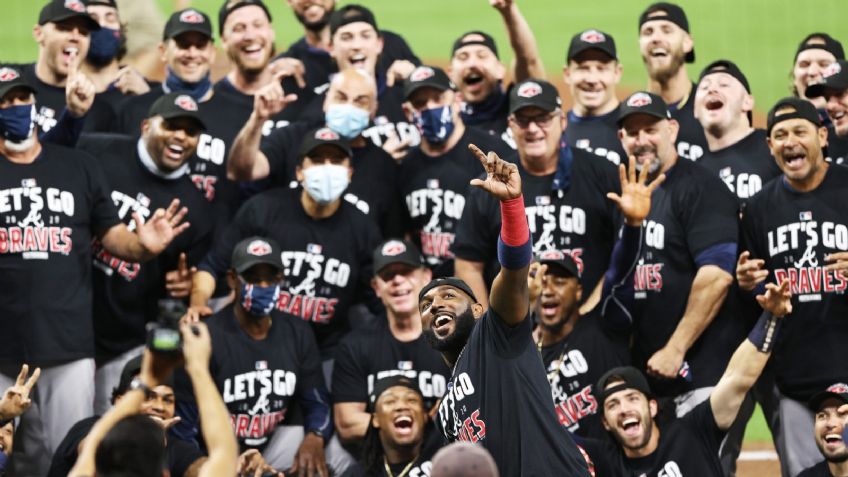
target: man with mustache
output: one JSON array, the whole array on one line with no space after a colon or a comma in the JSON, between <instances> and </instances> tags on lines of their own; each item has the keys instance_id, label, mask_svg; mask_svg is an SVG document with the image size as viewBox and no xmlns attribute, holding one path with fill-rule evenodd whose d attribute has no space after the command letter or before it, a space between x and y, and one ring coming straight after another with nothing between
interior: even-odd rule
<instances>
[{"instance_id":1,"label":"man with mustache","mask_svg":"<svg viewBox=\"0 0 848 477\"><path fill-rule=\"evenodd\" d=\"M814 413L815 442L825 460L815 465L807 468L798 475L798 477L834 477L848 474L848 450L845 446L844 438L846 419L846 404L848 404L848 386L844 383L835 383L812 397L808 404L809 409Z\"/></svg>"}]
</instances>

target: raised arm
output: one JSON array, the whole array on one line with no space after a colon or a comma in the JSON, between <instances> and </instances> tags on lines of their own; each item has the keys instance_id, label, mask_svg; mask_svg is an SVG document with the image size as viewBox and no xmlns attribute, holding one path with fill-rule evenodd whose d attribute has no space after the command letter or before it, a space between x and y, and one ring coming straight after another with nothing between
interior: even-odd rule
<instances>
[{"instance_id":1,"label":"raised arm","mask_svg":"<svg viewBox=\"0 0 848 477\"><path fill-rule=\"evenodd\" d=\"M514 55L513 64L513 81L517 83L526 79L533 78L545 79L545 73L535 37L526 20L523 16L514 0L489 0L491 5L498 10L503 19Z\"/></svg>"},{"instance_id":2,"label":"raised arm","mask_svg":"<svg viewBox=\"0 0 848 477\"><path fill-rule=\"evenodd\" d=\"M770 356L784 316L792 312L791 297L788 280L784 280L779 286L772 283L767 284L765 294L755 297L764 311L759 320L750 333L733 354L724 373L710 396L710 403L717 426L723 430L727 430L735 419L746 394L758 379Z\"/></svg>"},{"instance_id":3,"label":"raised arm","mask_svg":"<svg viewBox=\"0 0 848 477\"><path fill-rule=\"evenodd\" d=\"M501 229L498 239L498 259L502 267L493 283L489 299L490 308L508 325L516 325L526 318L529 308L529 298L527 281L529 266L532 260L532 242L525 213L520 178L517 166L501 159L493 152L486 154L471 143L468 149L479 158L487 174L486 180L472 179L471 185L481 188L501 201Z\"/></svg>"}]
</instances>

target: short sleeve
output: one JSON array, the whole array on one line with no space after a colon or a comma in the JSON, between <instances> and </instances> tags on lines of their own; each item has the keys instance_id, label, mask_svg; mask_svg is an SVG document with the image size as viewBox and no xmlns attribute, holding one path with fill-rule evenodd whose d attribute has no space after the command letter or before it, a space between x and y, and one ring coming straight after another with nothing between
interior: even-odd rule
<instances>
[{"instance_id":1,"label":"short sleeve","mask_svg":"<svg viewBox=\"0 0 848 477\"><path fill-rule=\"evenodd\" d=\"M497 315L493 309L489 308L485 315L481 318L482 336L484 342L484 346L489 347L499 356L503 358L510 359L516 358L522 354L528 346L533 344L531 335L532 331L533 321L528 314L522 322L512 327L508 325Z\"/></svg>"},{"instance_id":2,"label":"short sleeve","mask_svg":"<svg viewBox=\"0 0 848 477\"><path fill-rule=\"evenodd\" d=\"M120 223L118 212L111 198L107 179L100 165L94 157L84 154L83 161L88 178L89 186L89 194L91 207L90 212L90 217L91 229L94 234L100 236L114 226Z\"/></svg>"}]
</instances>

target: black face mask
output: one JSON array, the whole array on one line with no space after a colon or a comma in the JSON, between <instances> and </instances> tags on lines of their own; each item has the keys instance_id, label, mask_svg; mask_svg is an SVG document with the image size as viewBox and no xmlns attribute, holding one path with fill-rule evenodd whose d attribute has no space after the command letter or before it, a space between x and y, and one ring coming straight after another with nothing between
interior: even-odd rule
<instances>
[{"instance_id":1,"label":"black face mask","mask_svg":"<svg viewBox=\"0 0 848 477\"><path fill-rule=\"evenodd\" d=\"M458 315L455 319L455 328L453 333L444 339L437 337L432 327L426 329L423 333L430 346L436 351L457 354L461 351L466 344L475 324L475 320L470 304L465 311Z\"/></svg>"}]
</instances>

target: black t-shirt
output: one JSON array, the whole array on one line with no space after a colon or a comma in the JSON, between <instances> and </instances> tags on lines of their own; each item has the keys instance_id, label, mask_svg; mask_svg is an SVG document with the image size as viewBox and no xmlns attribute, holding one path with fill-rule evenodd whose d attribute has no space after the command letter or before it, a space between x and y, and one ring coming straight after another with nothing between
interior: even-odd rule
<instances>
[{"instance_id":1,"label":"black t-shirt","mask_svg":"<svg viewBox=\"0 0 848 477\"><path fill-rule=\"evenodd\" d=\"M423 335L411 342L401 342L393 336L386 321L382 319L375 327L356 330L349 334L340 344L333 371L333 402L355 402L368 403L375 382L381 378L396 375L403 375L417 382L420 390L425 399L425 408L429 410L444 394L450 371L440 354L430 347Z\"/></svg>"},{"instance_id":2,"label":"black t-shirt","mask_svg":"<svg viewBox=\"0 0 848 477\"><path fill-rule=\"evenodd\" d=\"M700 253L713 246L725 243L738 243L737 202L724 184L707 170L690 161L679 160L666 174L666 181L653 193L650 213L645 221L646 229L644 244L634 278L636 324L634 331L634 363L644 371L647 360L667 343L683 316L688 302L691 286L699 268L695 260ZM715 385L741 338L734 326L732 334L725 323L734 321L732 310L725 306L684 357L691 370L690 383L683 376L673 380L650 380L652 391L661 396L673 396L690 389Z\"/></svg>"},{"instance_id":3,"label":"black t-shirt","mask_svg":"<svg viewBox=\"0 0 848 477\"><path fill-rule=\"evenodd\" d=\"M772 357L778 385L782 393L804 403L815 393L848 375L848 349L844 345L848 340L848 297L846 291L848 280L836 272L825 270L825 257L831 253L848 251L848 210L845 206L845 192L848 181L848 170L839 166L830 166L822 183L813 191L802 193L795 191L781 177L767 185L748 205L742 224L744 243L752 258L763 259L770 273L766 281L773 283L788 279L793 297L793 312L784 322Z\"/></svg>"},{"instance_id":4,"label":"black t-shirt","mask_svg":"<svg viewBox=\"0 0 848 477\"><path fill-rule=\"evenodd\" d=\"M619 127L617 123L620 105L612 111L599 116L583 117L576 115L573 110L569 111L565 137L567 144L577 149L585 150L593 154L604 158L615 164L627 163L627 155L623 149L618 134Z\"/></svg>"},{"instance_id":5,"label":"black t-shirt","mask_svg":"<svg viewBox=\"0 0 848 477\"><path fill-rule=\"evenodd\" d=\"M588 314L580 317L571 333L564 339L549 346L543 346L541 352L551 389L558 420L566 429L583 437L601 438L607 434L601 423L602 410L593 393L593 387L605 372L615 367L629 365L629 334L619 333L603 330L598 306Z\"/></svg>"},{"instance_id":6,"label":"black t-shirt","mask_svg":"<svg viewBox=\"0 0 848 477\"><path fill-rule=\"evenodd\" d=\"M308 324L299 318L286 313L272 312L272 324L266 339L256 340L242 330L231 305L206 320L209 327L213 352L210 361L210 371L230 414L234 431L242 449L264 447L277 427L285 421L286 413L292 401L301 390L320 387L324 384L320 357L313 333Z\"/></svg>"},{"instance_id":7,"label":"black t-shirt","mask_svg":"<svg viewBox=\"0 0 848 477\"><path fill-rule=\"evenodd\" d=\"M669 111L671 115L679 124L679 130L677 140L677 151L680 156L695 161L699 160L704 154L709 149L707 143L703 128L698 120L694 117L694 111L695 93L697 89L697 85L693 83L691 88L689 94L677 103L669 104Z\"/></svg>"},{"instance_id":8,"label":"black t-shirt","mask_svg":"<svg viewBox=\"0 0 848 477\"><path fill-rule=\"evenodd\" d=\"M330 76L338 70L328 51L308 45L304 37L302 37L290 45L288 50L279 56L284 57L296 58L304 63L305 73L306 89L312 90L325 84ZM383 48L376 67L376 71L383 76L394 61L399 60L408 60L417 66L421 64L419 59L414 53L402 36L390 31L382 30Z\"/></svg>"},{"instance_id":9,"label":"black t-shirt","mask_svg":"<svg viewBox=\"0 0 848 477\"><path fill-rule=\"evenodd\" d=\"M418 456L411 465L409 461L396 464L389 464L390 474L385 471L385 460L379 467L379 472L365 472L361 475L368 477L429 477L432 470L432 458L444 444L444 439L435 428L431 421L425 427L425 433L420 452ZM403 472L410 466L406 472Z\"/></svg>"},{"instance_id":10,"label":"black t-shirt","mask_svg":"<svg viewBox=\"0 0 848 477\"><path fill-rule=\"evenodd\" d=\"M750 134L734 144L717 151L706 150L703 156L699 159L698 163L720 178L737 197L741 206L762 189L764 185L782 173L770 153L767 143L766 132L761 129L754 129Z\"/></svg>"},{"instance_id":11,"label":"black t-shirt","mask_svg":"<svg viewBox=\"0 0 848 477\"><path fill-rule=\"evenodd\" d=\"M369 216L378 224L385 237L398 236L402 233L402 208L397 189L397 180L398 168L397 163L387 152L365 140L365 146L352 148L353 152L352 162L353 174L350 184L344 194L344 199ZM270 166L270 184L294 188L299 187L296 178L296 169L300 162L298 151L305 134L310 128L306 123L296 122L283 129L277 130L262 140L260 150L268 159Z\"/></svg>"},{"instance_id":12,"label":"black t-shirt","mask_svg":"<svg viewBox=\"0 0 848 477\"><path fill-rule=\"evenodd\" d=\"M91 240L120 222L102 170L96 160L87 154L60 146L42 143L42 151L31 164L15 164L0 155L0 291L0 363L40 365L60 363L94 356L94 340L92 323Z\"/></svg>"},{"instance_id":13,"label":"black t-shirt","mask_svg":"<svg viewBox=\"0 0 848 477\"><path fill-rule=\"evenodd\" d=\"M365 220L362 212L344 201L333 215L324 219L313 219L306 214L300 202L301 190L275 189L255 195L242 206L232 221L216 239L211 252L200 266L221 280L229 267L233 248L241 239L252 236L264 236L277 241L281 248L285 276L278 306L280 310L298 316L311 323L322 352L327 352L349 330L348 309L352 304L369 300L371 291L369 281L373 274L371 268L372 254L380 239L376 225L371 220Z\"/></svg>"},{"instance_id":14,"label":"black t-shirt","mask_svg":"<svg viewBox=\"0 0 848 477\"><path fill-rule=\"evenodd\" d=\"M828 155L827 160L835 164L844 165L848 165L848 136L841 137L837 135L832 127L828 127L828 144L827 149Z\"/></svg>"},{"instance_id":15,"label":"black t-shirt","mask_svg":"<svg viewBox=\"0 0 848 477\"><path fill-rule=\"evenodd\" d=\"M127 262L111 255L96 238L92 243L93 262L94 316L96 355L102 358L110 358L143 344L146 336L145 325L156 318L158 299L165 298L164 273L177 268L179 254L185 251L189 267L196 265L206 254L211 244L214 219L210 206L196 189L187 175L173 179L167 179L156 175L141 163L138 153L139 139L113 134L91 134L82 137L77 147L96 157L106 177L112 200L118 210L118 218L133 231L132 213L137 212L146 221L156 209L168 207L173 199L179 199L182 207L188 207L188 213L184 219L191 226L176 238L158 257L145 263Z\"/></svg>"},{"instance_id":16,"label":"black t-shirt","mask_svg":"<svg viewBox=\"0 0 848 477\"><path fill-rule=\"evenodd\" d=\"M483 173L483 168L478 158L468 150L468 144L475 144L485 152L494 151L501 157L514 154L502 141L478 129L467 127L463 135L452 149L437 157L428 156L419 148L412 149L401 164L399 178L400 193L406 204L406 224L405 228L421 251L436 277L453 275L453 253L451 249L469 193L469 181Z\"/></svg>"},{"instance_id":17,"label":"black t-shirt","mask_svg":"<svg viewBox=\"0 0 848 477\"><path fill-rule=\"evenodd\" d=\"M823 461L811 467L805 469L796 476L798 477L835 477L830 471L827 461Z\"/></svg>"},{"instance_id":18,"label":"black t-shirt","mask_svg":"<svg viewBox=\"0 0 848 477\"><path fill-rule=\"evenodd\" d=\"M590 291L600 281L608 266L620 219L615 204L606 197L606 193L621 190L616 168L606 161L601 161L584 151L572 148L573 159L570 174L570 186L565 190L552 190L554 175L534 176L526 172L515 155L510 159L518 165L522 181L525 209L535 252L556 249L571 254L579 268L585 288ZM501 225L499 202L484 191L472 187L468 195L468 202L458 226L452 250L457 257L467 260L489 264L497 259L497 240Z\"/></svg>"},{"instance_id":19,"label":"black t-shirt","mask_svg":"<svg viewBox=\"0 0 848 477\"><path fill-rule=\"evenodd\" d=\"M590 447L587 447L594 462L603 462L614 470L612 475L628 477L700 477L714 477L724 475L718 456L720 446L725 434L716 424L710 401L708 400L698 405L683 417L660 427L660 435L657 450L648 456L640 458L627 458L618 444L609 439L601 448L600 455Z\"/></svg>"},{"instance_id":20,"label":"black t-shirt","mask_svg":"<svg viewBox=\"0 0 848 477\"><path fill-rule=\"evenodd\" d=\"M544 366L531 336L532 322L528 317L514 327L507 326L491 307L477 322L455 366L436 418L437 424L448 441L466 441L483 445L494 458L501 475L530 477L560 475L588 475L586 463L567 431L558 423Z\"/></svg>"},{"instance_id":21,"label":"black t-shirt","mask_svg":"<svg viewBox=\"0 0 848 477\"><path fill-rule=\"evenodd\" d=\"M77 460L79 445L88 434L101 416L93 416L79 421L73 425L59 445L53 456L50 468L47 477L67 477ZM182 477L187 469L196 461L204 456L197 446L173 437L169 436L166 442L166 463L172 477Z\"/></svg>"},{"instance_id":22,"label":"black t-shirt","mask_svg":"<svg viewBox=\"0 0 848 477\"><path fill-rule=\"evenodd\" d=\"M463 121L465 125L475 127L503 140L510 148L516 149L515 141L508 123L509 109L509 90L513 87L510 85L506 91L500 91L501 87L499 83L497 87L500 92L483 100L480 104L461 102L461 108Z\"/></svg>"}]
</instances>

